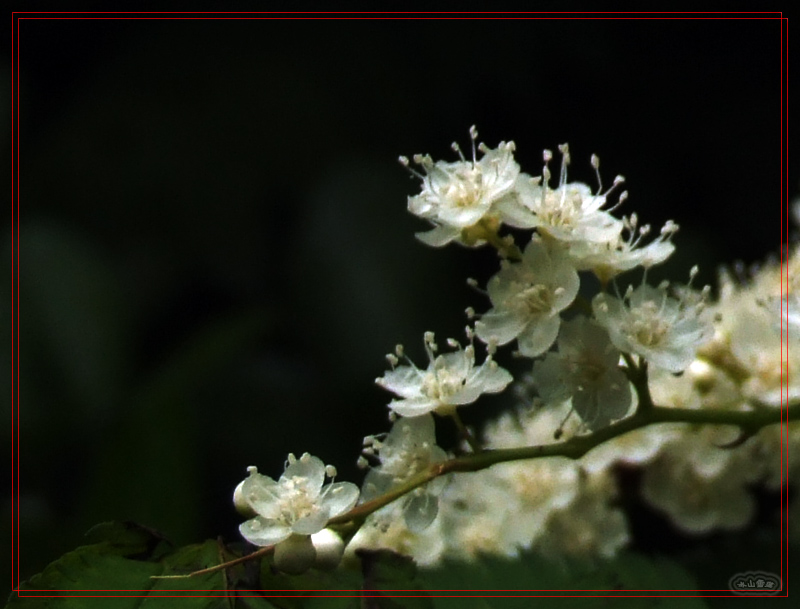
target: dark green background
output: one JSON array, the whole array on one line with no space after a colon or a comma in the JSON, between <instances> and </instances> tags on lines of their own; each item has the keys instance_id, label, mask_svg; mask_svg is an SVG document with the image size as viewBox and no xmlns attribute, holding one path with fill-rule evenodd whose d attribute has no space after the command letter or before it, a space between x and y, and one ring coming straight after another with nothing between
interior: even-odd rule
<instances>
[{"instance_id":1,"label":"dark green background","mask_svg":"<svg viewBox=\"0 0 800 609\"><path fill-rule=\"evenodd\" d=\"M523 170L540 172L541 149L571 143L574 178L594 183L588 156L598 153L607 185L618 172L626 176L630 199L621 210L659 227L670 217L680 224L677 254L663 273L681 281L696 262L709 283L720 264L738 259L751 263L778 249L781 194L781 121L780 22L775 20L398 20L217 20L93 21L25 20L20 24L20 575L27 577L80 541L91 524L112 518L137 520L184 544L220 534L235 540L239 521L229 497L251 463L276 476L288 451L309 451L338 466L341 479L361 480L354 465L363 435L385 430L387 395L372 384L385 369L383 355L401 341L422 365L421 333L461 337L465 305L485 310L489 304L463 286L469 274L485 282L495 265L490 253L452 246L436 252L416 242L412 233L427 226L406 213L406 197L419 189L395 159L423 151L448 160L453 139L468 147L468 127L475 123L488 146L513 138ZM501 397L464 411L472 422L512 403ZM9 275L0 285L0 313L10 318ZM11 259L9 217L3 225L6 260ZM797 192L797 171L789 177L790 194ZM2 511L10 522L10 497Z\"/></svg>"}]
</instances>

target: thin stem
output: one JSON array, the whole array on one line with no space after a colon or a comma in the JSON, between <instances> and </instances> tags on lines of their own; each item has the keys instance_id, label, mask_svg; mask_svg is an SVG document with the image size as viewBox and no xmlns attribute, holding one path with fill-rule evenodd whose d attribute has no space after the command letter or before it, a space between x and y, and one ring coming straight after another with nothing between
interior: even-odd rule
<instances>
[{"instance_id":1,"label":"thin stem","mask_svg":"<svg viewBox=\"0 0 800 609\"><path fill-rule=\"evenodd\" d=\"M785 408L753 411L697 410L656 406L651 403L651 407L639 410L633 415L587 435L573 437L566 441L552 444L506 449L484 449L477 453L456 458L433 465L380 497L355 507L349 512L330 520L328 525L341 524L365 517L422 485L441 475L454 472L476 472L499 463L528 459L562 456L572 459L578 459L600 444L640 428L659 423L679 423L725 425L732 425L740 428L744 434L751 435L767 425L800 420L800 402Z\"/></svg>"},{"instance_id":2,"label":"thin stem","mask_svg":"<svg viewBox=\"0 0 800 609\"><path fill-rule=\"evenodd\" d=\"M654 406L649 388L646 360L640 359L638 366L630 353L623 352L622 356L626 363L627 368L623 369L628 377L636 392L638 400L637 412L645 412L651 410Z\"/></svg>"},{"instance_id":3,"label":"thin stem","mask_svg":"<svg viewBox=\"0 0 800 609\"><path fill-rule=\"evenodd\" d=\"M454 410L450 416L454 422L458 431L460 438L467 442L474 453L480 452L481 448L474 437L466 427L460 417L457 410Z\"/></svg>"},{"instance_id":4,"label":"thin stem","mask_svg":"<svg viewBox=\"0 0 800 609\"><path fill-rule=\"evenodd\" d=\"M226 569L251 560L269 555L274 551L274 545L270 545L261 548L251 553L229 561L221 563L212 567L203 569L186 574L176 575L151 576L150 579L185 579L201 575L205 575Z\"/></svg>"}]
</instances>

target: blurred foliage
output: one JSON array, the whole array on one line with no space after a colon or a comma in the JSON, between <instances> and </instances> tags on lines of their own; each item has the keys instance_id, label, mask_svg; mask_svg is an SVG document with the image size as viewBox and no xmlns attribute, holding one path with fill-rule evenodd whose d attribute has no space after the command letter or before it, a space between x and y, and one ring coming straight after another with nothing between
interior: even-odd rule
<instances>
[{"instance_id":1,"label":"blurred foliage","mask_svg":"<svg viewBox=\"0 0 800 609\"><path fill-rule=\"evenodd\" d=\"M131 523L104 523L88 533L92 543L69 552L22 586L22 594L36 592L54 595L48 599L11 595L7 609L75 609L86 606L88 598L104 596L104 606L122 608L167 605L176 596L182 597L181 606L203 608L351 609L433 609L456 606L464 608L529 607L536 590L544 593L536 602L537 607L553 607L571 595L570 606L605 607L620 601L597 597L604 592L617 597L630 595L629 605L650 607L702 609L706 605L697 598L648 598L636 593L645 590L666 591L686 591L696 589L695 581L677 564L663 558L652 559L642 555L624 554L611 561L552 564L532 555L514 560L485 558L475 563L447 563L433 570L419 572L412 560L386 550L359 551L360 573L341 569L331 573L311 570L297 577L278 573L267 559L237 565L229 569L178 578L232 560L237 555L219 542L209 541L173 550L160 535ZM476 598L472 591L492 592L490 598ZM110 590L117 590L116 598L105 598Z\"/></svg>"},{"instance_id":2,"label":"blurred foliage","mask_svg":"<svg viewBox=\"0 0 800 609\"><path fill-rule=\"evenodd\" d=\"M484 281L496 265L491 256L454 247L435 252L415 242L413 232L426 227L405 213L405 198L418 187L394 160L420 151L450 159L450 141L466 142L468 126L475 123L487 144L515 138L522 167L537 172L543 148L571 142L574 177L594 183L588 155L598 152L608 184L616 173L626 174L631 197L624 210L658 226L671 217L681 224L677 257L662 272L680 278L698 260L709 282L717 265L738 257L752 263L775 248L780 195L779 32L770 21L291 21L261 20L92 21L27 19L20 28L19 416L21 579L81 542L83 532L99 520L130 519L156 528L181 545L215 535L238 538L230 494L251 463L277 475L288 452L310 451L338 467L342 479L361 480L354 464L363 435L387 429L385 397L371 382L385 370L382 355L402 341L413 359L422 361L422 332L461 336L464 306L483 304L463 283L468 275ZM469 424L493 415L512 399L503 396L464 413ZM0 313L11 311L10 267L0 289ZM2 225L6 260L12 259L12 225ZM4 498L3 516L10 521L11 497Z\"/></svg>"}]
</instances>

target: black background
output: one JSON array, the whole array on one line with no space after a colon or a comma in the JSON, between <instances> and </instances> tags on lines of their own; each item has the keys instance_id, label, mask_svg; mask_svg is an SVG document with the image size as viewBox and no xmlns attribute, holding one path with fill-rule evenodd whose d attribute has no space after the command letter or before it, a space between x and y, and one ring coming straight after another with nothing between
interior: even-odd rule
<instances>
[{"instance_id":1,"label":"black background","mask_svg":"<svg viewBox=\"0 0 800 609\"><path fill-rule=\"evenodd\" d=\"M466 149L472 123L489 146L513 138L523 170L539 173L542 149L570 142L573 178L595 184L588 156L598 153L606 182L625 174L630 198L621 211L659 227L669 218L681 225L675 257L653 276L685 280L689 267L699 263L703 282L713 282L719 265L737 260L753 263L778 250L781 203L781 23L777 20L516 19L507 20L25 19L19 23L20 269L20 555L23 579L72 546L93 523L109 519L133 519L160 530L179 544L221 534L236 540L238 521L229 497L249 464L277 477L287 452L311 452L338 466L341 479L361 480L354 465L363 435L385 430L388 396L372 384L385 370L383 355L401 341L421 365L423 331L460 338L467 304L484 311L489 304L463 285L467 275L485 281L496 265L490 253L453 246L435 251L415 241L413 233L427 227L405 211L406 197L419 189L395 159L422 151L449 160L454 138ZM512 403L502 396L464 410L468 423L489 416ZM4 317L10 310L10 275L2 287ZM7 259L11 259L11 218L3 226ZM791 169L789 195L797 193L797 171ZM11 72L8 48L2 64Z\"/></svg>"}]
</instances>

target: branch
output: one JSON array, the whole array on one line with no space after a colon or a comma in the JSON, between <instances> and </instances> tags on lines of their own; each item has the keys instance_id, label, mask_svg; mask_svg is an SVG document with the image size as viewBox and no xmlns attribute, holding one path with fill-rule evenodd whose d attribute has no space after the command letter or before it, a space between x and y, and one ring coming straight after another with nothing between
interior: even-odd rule
<instances>
[{"instance_id":1,"label":"branch","mask_svg":"<svg viewBox=\"0 0 800 609\"><path fill-rule=\"evenodd\" d=\"M454 472L476 472L500 463L528 459L560 456L572 459L578 459L597 446L612 439L648 425L663 423L676 423L730 425L738 427L748 436L768 425L800 420L800 402L780 409L760 409L746 412L722 410L696 410L650 405L644 409L640 409L633 415L587 435L573 437L566 441L552 444L506 449L487 450L435 464L380 497L355 507L351 511L330 520L328 525L339 525L365 518L372 513L439 476Z\"/></svg>"}]
</instances>

